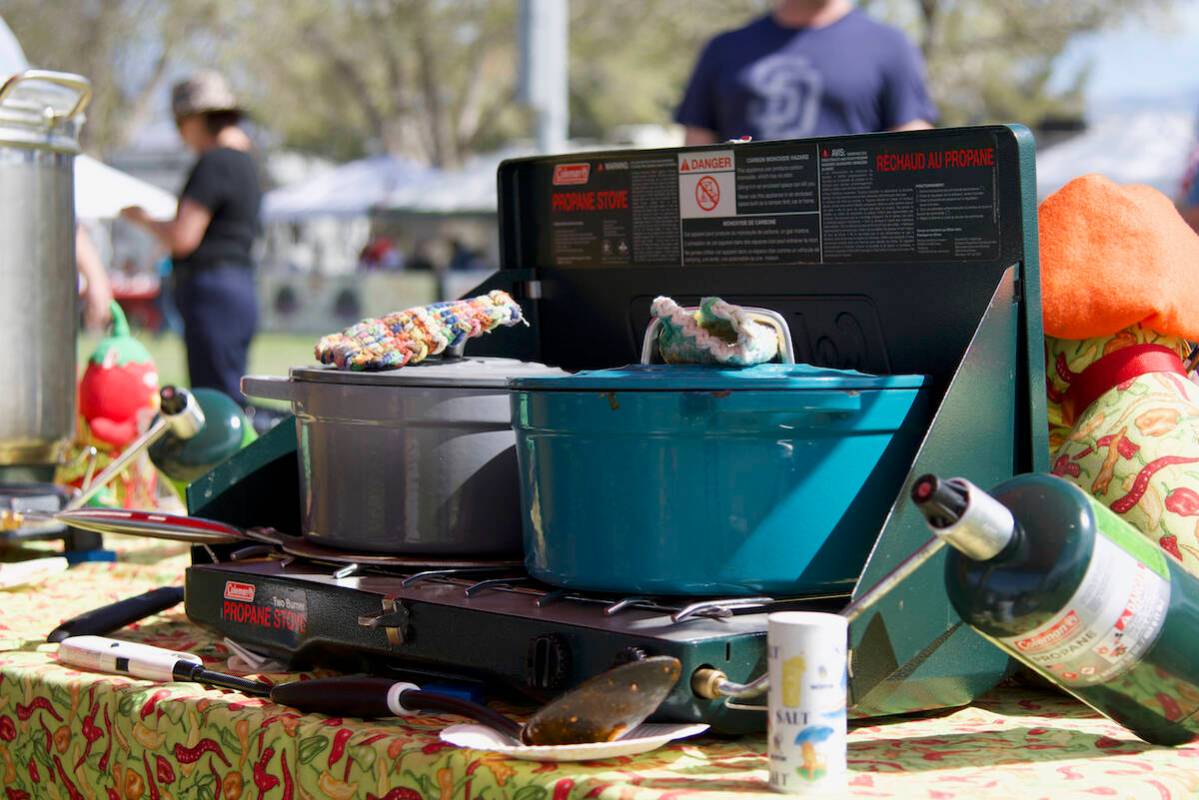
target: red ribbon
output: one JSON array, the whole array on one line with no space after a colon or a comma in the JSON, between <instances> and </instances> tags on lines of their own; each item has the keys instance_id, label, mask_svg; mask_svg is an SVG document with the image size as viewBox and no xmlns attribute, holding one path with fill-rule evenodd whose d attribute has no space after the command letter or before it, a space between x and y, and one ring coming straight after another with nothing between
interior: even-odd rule
<instances>
[{"instance_id":1,"label":"red ribbon","mask_svg":"<svg viewBox=\"0 0 1199 800\"><path fill-rule=\"evenodd\" d=\"M1126 347L1104 356L1079 373L1071 384L1062 403L1063 416L1072 425L1079 416L1106 392L1123 383L1149 373L1171 372L1186 377L1186 371L1180 358L1174 351L1160 345L1150 344L1139 344Z\"/></svg>"}]
</instances>

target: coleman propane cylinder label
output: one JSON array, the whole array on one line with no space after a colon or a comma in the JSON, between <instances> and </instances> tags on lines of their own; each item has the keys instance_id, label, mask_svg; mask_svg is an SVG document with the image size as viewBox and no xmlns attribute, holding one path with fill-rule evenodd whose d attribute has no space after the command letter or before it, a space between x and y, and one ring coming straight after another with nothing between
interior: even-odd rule
<instances>
[{"instance_id":1,"label":"coleman propane cylinder label","mask_svg":"<svg viewBox=\"0 0 1199 800\"><path fill-rule=\"evenodd\" d=\"M1105 531L1096 535L1092 557L1082 581L1074 594L1058 613L1042 625L1016 636L995 639L1022 660L1047 672L1063 685L1080 687L1105 683L1127 671L1137 664L1157 638L1163 624L1170 597L1170 581L1155 569L1157 563L1145 564L1111 539Z\"/></svg>"}]
</instances>

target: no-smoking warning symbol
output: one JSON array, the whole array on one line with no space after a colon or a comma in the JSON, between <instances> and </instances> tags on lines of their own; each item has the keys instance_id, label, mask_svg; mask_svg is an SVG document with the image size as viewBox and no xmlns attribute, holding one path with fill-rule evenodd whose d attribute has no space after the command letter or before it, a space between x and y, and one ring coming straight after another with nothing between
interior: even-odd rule
<instances>
[{"instance_id":1,"label":"no-smoking warning symbol","mask_svg":"<svg viewBox=\"0 0 1199 800\"><path fill-rule=\"evenodd\" d=\"M696 185L695 194L696 201L699 207L704 211L711 211L715 209L719 203L720 197L720 186L717 180L711 176L703 176Z\"/></svg>"}]
</instances>

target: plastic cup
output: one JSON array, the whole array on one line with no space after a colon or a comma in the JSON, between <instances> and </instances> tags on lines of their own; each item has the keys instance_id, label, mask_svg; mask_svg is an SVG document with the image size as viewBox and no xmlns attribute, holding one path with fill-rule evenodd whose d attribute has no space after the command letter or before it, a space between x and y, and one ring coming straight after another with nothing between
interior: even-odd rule
<instances>
[{"instance_id":1,"label":"plastic cup","mask_svg":"<svg viewBox=\"0 0 1199 800\"><path fill-rule=\"evenodd\" d=\"M769 722L768 726L769 782L772 789L789 794L823 795L843 789L846 781L847 725L847 619L837 614L809 612L779 612L768 616Z\"/></svg>"}]
</instances>

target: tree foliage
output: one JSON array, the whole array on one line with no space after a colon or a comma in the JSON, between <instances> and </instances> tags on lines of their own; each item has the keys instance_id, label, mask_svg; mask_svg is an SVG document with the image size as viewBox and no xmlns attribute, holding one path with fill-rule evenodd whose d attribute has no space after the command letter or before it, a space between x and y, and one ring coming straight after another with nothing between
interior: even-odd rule
<instances>
[{"instance_id":1,"label":"tree foliage","mask_svg":"<svg viewBox=\"0 0 1199 800\"><path fill-rule=\"evenodd\" d=\"M526 127L513 101L517 56L515 3L480 0L291 0L287 3L227 4L220 18L221 58L258 111L263 123L279 131L293 146L345 156L380 150L409 155L442 166L456 165L467 154Z\"/></svg>"},{"instance_id":2,"label":"tree foliage","mask_svg":"<svg viewBox=\"0 0 1199 800\"><path fill-rule=\"evenodd\" d=\"M78 0L57 4L46 0L0 0L0 14L19 40L32 66L78 73L89 78L93 86L93 99L87 111L88 123L83 129L83 146L103 155L124 145L133 133L150 119L157 103L162 103L167 75L181 52L202 42L197 34L209 20L214 0Z\"/></svg>"},{"instance_id":3,"label":"tree foliage","mask_svg":"<svg viewBox=\"0 0 1199 800\"><path fill-rule=\"evenodd\" d=\"M628 123L669 123L701 48L713 35L742 25L767 11L773 5L767 0L602 0L576 0L572 3L570 76L572 132L579 136L600 137L613 126Z\"/></svg>"},{"instance_id":4,"label":"tree foliage","mask_svg":"<svg viewBox=\"0 0 1199 800\"><path fill-rule=\"evenodd\" d=\"M386 150L449 167L510 137L530 134L531 118L515 101L517 62L517 0L73 0L68 11L48 13L45 0L0 0L0 11L37 64L85 73L98 89L88 128L88 147L101 153L119 146L147 116L167 77L185 66L212 65L226 71L263 127L288 145L341 159ZM926 55L931 89L945 124L1017 121L1029 123L1079 112L1086 73L1063 91L1049 88L1054 64L1072 38L1169 5L1171 0L1070 0L858 0L867 12L907 29ZM667 122L705 40L769 10L771 0L574 0L571 4L570 85L573 136L599 138L620 123Z\"/></svg>"},{"instance_id":5,"label":"tree foliage","mask_svg":"<svg viewBox=\"0 0 1199 800\"><path fill-rule=\"evenodd\" d=\"M1101 0L859 0L862 8L907 30L924 53L929 73L929 85L944 125L978 124L989 122L1020 122L1034 126L1049 118L1080 115L1089 72L1084 68L1065 89L1052 89L1050 82L1057 61L1070 41L1080 35L1112 27L1134 18L1165 17L1171 5L1170 0L1126 0L1120 4Z\"/></svg>"}]
</instances>

